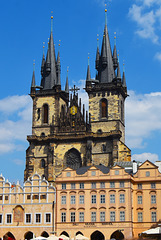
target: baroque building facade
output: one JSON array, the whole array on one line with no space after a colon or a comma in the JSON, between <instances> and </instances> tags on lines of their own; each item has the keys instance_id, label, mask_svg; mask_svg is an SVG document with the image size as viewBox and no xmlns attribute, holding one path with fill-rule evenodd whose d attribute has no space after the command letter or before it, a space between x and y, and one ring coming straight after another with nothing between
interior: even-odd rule
<instances>
[{"instance_id":1,"label":"baroque building facade","mask_svg":"<svg viewBox=\"0 0 161 240\"><path fill-rule=\"evenodd\" d=\"M148 160L137 167L135 160L132 164L132 167L121 162L110 168L102 165L82 167L82 168L75 170L67 168L56 178L57 194L57 204L56 231L58 235L63 231L68 236L74 236L79 231L85 236L92 240L101 239L115 239L119 240L126 239L137 239L142 232L154 226L161 218L161 208L160 204L161 188L161 173L156 163L154 164Z\"/></svg>"},{"instance_id":2,"label":"baroque building facade","mask_svg":"<svg viewBox=\"0 0 161 240\"><path fill-rule=\"evenodd\" d=\"M29 147L26 152L26 167L24 175L25 180L36 172L49 181L54 181L56 176L66 167L70 167L74 169L84 166L103 164L106 166L112 166L115 162L131 160L131 151L125 144L125 131L124 108L124 103L127 96L127 90L125 76L125 71L121 77L119 62L117 55L116 44L114 45L113 54L111 48L107 26L107 19L106 19L102 43L101 53L98 46L96 54L96 67L97 73L95 79L91 79L89 63L88 65L85 89L89 98L89 112L85 111L85 107L78 98L78 89L75 85L72 89L69 89L68 77L67 75L65 90L62 90L61 79L60 53L59 51L56 58L53 36L53 30L51 29L50 39L48 45L47 56L43 55L41 69L41 83L39 87L35 83L35 71L33 74L30 95L33 101L32 135L27 137L29 143Z\"/></svg>"}]
</instances>

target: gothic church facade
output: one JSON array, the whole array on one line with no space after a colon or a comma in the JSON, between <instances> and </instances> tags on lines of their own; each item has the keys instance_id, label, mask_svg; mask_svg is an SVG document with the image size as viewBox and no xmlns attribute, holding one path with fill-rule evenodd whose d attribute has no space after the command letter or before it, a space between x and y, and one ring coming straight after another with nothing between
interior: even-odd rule
<instances>
[{"instance_id":1,"label":"gothic church facade","mask_svg":"<svg viewBox=\"0 0 161 240\"><path fill-rule=\"evenodd\" d=\"M98 46L96 54L96 67L97 73L95 79L91 79L89 63L88 65L85 89L89 98L89 112L85 111L85 106L78 97L78 88L75 86L69 90L68 75L67 76L65 90L62 89L61 82L61 74L60 55L59 50L56 58L53 36L53 30L51 29L50 39L48 45L47 56L43 55L41 69L41 82L39 87L35 83L35 72L33 71L32 81L30 95L33 101L32 135L27 137L29 144L26 154L26 166L24 174L25 181L36 172L41 176L46 178L50 182L55 181L56 176L60 173L67 167L77 170L79 167L102 164L106 166L113 166L114 162L125 161L131 161L131 151L125 144L125 131L124 108L124 103L127 96L127 90L125 76L125 71L121 77L119 62L117 55L116 43L112 53L107 26L107 20L106 18L102 44L101 53Z\"/></svg>"}]
</instances>

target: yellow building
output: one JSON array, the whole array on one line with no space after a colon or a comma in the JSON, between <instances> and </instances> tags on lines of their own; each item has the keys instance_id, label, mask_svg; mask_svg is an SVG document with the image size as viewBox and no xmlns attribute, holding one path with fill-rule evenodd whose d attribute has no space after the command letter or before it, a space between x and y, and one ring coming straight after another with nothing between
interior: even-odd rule
<instances>
[{"instance_id":1,"label":"yellow building","mask_svg":"<svg viewBox=\"0 0 161 240\"><path fill-rule=\"evenodd\" d=\"M24 183L23 187L20 186L19 183L13 185L1 175L0 178L0 236L1 238L5 236L8 240L8 237L18 240L27 239L31 239L35 236L48 236L54 229L54 210L55 188L44 179L42 180L38 174L35 174L29 179Z\"/></svg>"},{"instance_id":2,"label":"yellow building","mask_svg":"<svg viewBox=\"0 0 161 240\"><path fill-rule=\"evenodd\" d=\"M65 234L73 237L77 232L81 232L85 236L89 237L91 240L100 239L112 239L110 238L120 239L127 238L125 239L137 238L139 233L148 229L161 218L161 208L160 204L161 190L161 174L158 170L157 166L147 160L137 170L135 161L131 169L127 169L116 165L110 169L102 165L88 167L84 167L75 171L70 168L66 168L56 179L57 193L57 206L56 229L57 233L59 234L65 231Z\"/></svg>"}]
</instances>

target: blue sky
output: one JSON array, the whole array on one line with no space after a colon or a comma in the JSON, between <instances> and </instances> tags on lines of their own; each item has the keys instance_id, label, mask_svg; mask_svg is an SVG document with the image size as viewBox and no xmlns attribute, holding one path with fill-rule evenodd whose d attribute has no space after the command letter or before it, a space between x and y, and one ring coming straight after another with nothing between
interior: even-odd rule
<instances>
[{"instance_id":1,"label":"blue sky","mask_svg":"<svg viewBox=\"0 0 161 240\"><path fill-rule=\"evenodd\" d=\"M59 41L61 40L60 52L61 60L61 76L62 88L64 88L67 68L69 65L69 77L70 85L84 86L84 80L86 76L88 52L90 57L90 62L91 74L94 79L95 73L95 60L97 41L97 34L99 34L99 44L101 47L104 25L104 0L61 0L57 1L47 0L45 2L41 0L10 0L1 2L0 17L0 31L1 35L0 42L1 49L0 53L0 80L1 84L0 91L0 156L1 166L0 170L6 179L9 178L10 181L23 180L23 172L25 168L25 151L28 146L26 139L27 134L31 134L31 120L32 102L28 94L30 90L33 66L33 60L35 60L36 82L38 86L40 83L40 69L43 50L43 42L45 42L45 51L46 53L48 39L50 35L50 21L51 11L53 11L53 27L55 47L57 54ZM161 160L161 59L161 0L111 0L107 2L108 27L112 49L114 44L114 32L116 32L117 38L117 49L119 49L121 70L122 70L123 60L125 63L126 77L129 94L126 104L126 143L132 150L133 159L143 161L147 159L152 161ZM87 104L87 98L81 89L80 94Z\"/></svg>"}]
</instances>

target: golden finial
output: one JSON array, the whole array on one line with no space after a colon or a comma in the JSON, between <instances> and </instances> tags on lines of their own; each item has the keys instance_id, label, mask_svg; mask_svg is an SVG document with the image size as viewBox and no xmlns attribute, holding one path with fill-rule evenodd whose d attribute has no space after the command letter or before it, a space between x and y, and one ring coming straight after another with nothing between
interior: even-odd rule
<instances>
[{"instance_id":1,"label":"golden finial","mask_svg":"<svg viewBox=\"0 0 161 240\"><path fill-rule=\"evenodd\" d=\"M116 32L114 32L114 39L116 39Z\"/></svg>"},{"instance_id":2,"label":"golden finial","mask_svg":"<svg viewBox=\"0 0 161 240\"><path fill-rule=\"evenodd\" d=\"M69 66L67 66L67 73L69 70Z\"/></svg>"},{"instance_id":3,"label":"golden finial","mask_svg":"<svg viewBox=\"0 0 161 240\"><path fill-rule=\"evenodd\" d=\"M107 12L107 4L105 2L105 12Z\"/></svg>"},{"instance_id":4,"label":"golden finial","mask_svg":"<svg viewBox=\"0 0 161 240\"><path fill-rule=\"evenodd\" d=\"M97 34L97 42L99 39L99 34Z\"/></svg>"},{"instance_id":5,"label":"golden finial","mask_svg":"<svg viewBox=\"0 0 161 240\"><path fill-rule=\"evenodd\" d=\"M49 43L49 37L48 39L48 45Z\"/></svg>"},{"instance_id":6,"label":"golden finial","mask_svg":"<svg viewBox=\"0 0 161 240\"><path fill-rule=\"evenodd\" d=\"M51 11L51 19L53 19L53 11Z\"/></svg>"},{"instance_id":7,"label":"golden finial","mask_svg":"<svg viewBox=\"0 0 161 240\"><path fill-rule=\"evenodd\" d=\"M59 47L60 45L61 39L60 41L59 39Z\"/></svg>"}]
</instances>

